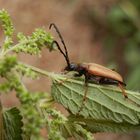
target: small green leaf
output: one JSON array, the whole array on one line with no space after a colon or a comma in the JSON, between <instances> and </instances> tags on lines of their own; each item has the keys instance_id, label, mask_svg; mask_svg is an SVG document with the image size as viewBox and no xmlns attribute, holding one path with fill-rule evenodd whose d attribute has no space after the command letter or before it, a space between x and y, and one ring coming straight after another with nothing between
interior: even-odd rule
<instances>
[{"instance_id":1,"label":"small green leaf","mask_svg":"<svg viewBox=\"0 0 140 140\"><path fill-rule=\"evenodd\" d=\"M62 133L66 135L67 133L67 139L68 137L72 137L72 135L75 139L82 140L94 140L94 138L90 132L85 129L85 128L80 125L76 123L72 123L71 121L67 121L63 127L61 125L61 130L64 132Z\"/></svg>"},{"instance_id":2,"label":"small green leaf","mask_svg":"<svg viewBox=\"0 0 140 140\"><path fill-rule=\"evenodd\" d=\"M70 121L58 111L57 111L53 109L48 110L50 109L46 110L42 110L44 115L45 116L47 120L47 124L48 128L49 137L48 139L54 140L58 139L57 140L61 139L59 140L64 140L70 138L75 138L77 140L92 140L94 139L91 133L89 132L84 128L80 125L75 122L76 123L73 123Z\"/></svg>"},{"instance_id":3,"label":"small green leaf","mask_svg":"<svg viewBox=\"0 0 140 140\"><path fill-rule=\"evenodd\" d=\"M3 129L4 135L4 140L22 140L22 129L21 129L23 125L22 120L21 122L22 118L19 111L16 107L13 107L13 108L3 111L3 119L4 129L3 127L4 131Z\"/></svg>"},{"instance_id":4,"label":"small green leaf","mask_svg":"<svg viewBox=\"0 0 140 140\"><path fill-rule=\"evenodd\" d=\"M140 94L135 92L125 90L128 95L128 99L125 99L123 95L122 96L122 92L118 87L112 86L104 86L93 84L89 84L88 87L87 95L86 100L81 111L79 112L79 116L77 116L77 114L81 107L85 91L85 89L84 82L72 79L67 79L67 80L63 77L59 75L60 76L57 76L53 82L52 89L52 95L55 100L56 101L64 106L71 114L76 115L76 117L82 116L84 123L84 119L86 119L89 121L88 124L96 125L96 127L100 127L103 131L107 131L107 127L111 127L110 131L113 132L115 131L115 126L114 128L113 124L119 125L126 125L130 127L138 126L140 121ZM102 125L100 124L106 125L106 127L101 127Z\"/></svg>"}]
</instances>

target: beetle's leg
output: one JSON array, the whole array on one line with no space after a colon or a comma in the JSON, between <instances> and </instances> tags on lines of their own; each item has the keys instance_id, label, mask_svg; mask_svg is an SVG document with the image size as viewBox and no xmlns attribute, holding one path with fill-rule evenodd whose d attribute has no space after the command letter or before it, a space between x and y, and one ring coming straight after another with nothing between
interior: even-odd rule
<instances>
[{"instance_id":1,"label":"beetle's leg","mask_svg":"<svg viewBox=\"0 0 140 140\"><path fill-rule=\"evenodd\" d=\"M77 72L79 73L75 73L74 76L75 77L79 77L83 75L83 73ZM62 84L70 78L70 77L65 78L67 79L61 81L61 82L58 83L61 84ZM67 73L68 73L68 72L67 71ZM71 78L72 78L72 77L71 76Z\"/></svg>"},{"instance_id":2,"label":"beetle's leg","mask_svg":"<svg viewBox=\"0 0 140 140\"><path fill-rule=\"evenodd\" d=\"M118 85L122 91L123 94L126 99L132 103L138 106L139 108L140 106L140 105L131 99L129 98L128 97L124 89L124 85L123 87L121 83L118 83Z\"/></svg>"},{"instance_id":3,"label":"beetle's leg","mask_svg":"<svg viewBox=\"0 0 140 140\"><path fill-rule=\"evenodd\" d=\"M108 85L117 85L118 87L119 82L115 80L110 79L103 77L101 77L99 81L99 84Z\"/></svg>"},{"instance_id":4,"label":"beetle's leg","mask_svg":"<svg viewBox=\"0 0 140 140\"><path fill-rule=\"evenodd\" d=\"M85 86L84 90L85 88L84 95L80 109L78 111L77 115L79 115L79 114L83 108L84 105L86 100L88 89L88 83L89 77L86 73L85 78L84 88Z\"/></svg>"},{"instance_id":5,"label":"beetle's leg","mask_svg":"<svg viewBox=\"0 0 140 140\"><path fill-rule=\"evenodd\" d=\"M109 79L102 77L99 82L101 84L113 85L117 85L121 90L124 97L127 98L128 98L128 97L124 89L125 84L124 83L120 83L120 82L115 80Z\"/></svg>"},{"instance_id":6,"label":"beetle's leg","mask_svg":"<svg viewBox=\"0 0 140 140\"><path fill-rule=\"evenodd\" d=\"M124 97L127 98L128 98L128 97L125 91L123 86L121 85L123 84L118 83L118 85L120 88Z\"/></svg>"},{"instance_id":7,"label":"beetle's leg","mask_svg":"<svg viewBox=\"0 0 140 140\"><path fill-rule=\"evenodd\" d=\"M83 75L83 74L79 72L80 73L76 73L75 72L74 77L79 77Z\"/></svg>"},{"instance_id":8,"label":"beetle's leg","mask_svg":"<svg viewBox=\"0 0 140 140\"><path fill-rule=\"evenodd\" d=\"M100 84L100 81L101 77L92 75L90 76L89 77L88 81L89 83Z\"/></svg>"}]
</instances>

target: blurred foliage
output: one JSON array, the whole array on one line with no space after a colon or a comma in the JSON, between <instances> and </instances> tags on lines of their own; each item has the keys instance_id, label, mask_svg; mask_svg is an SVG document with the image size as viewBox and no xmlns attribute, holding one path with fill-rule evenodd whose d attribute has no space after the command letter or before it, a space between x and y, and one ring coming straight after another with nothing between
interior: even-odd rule
<instances>
[{"instance_id":1,"label":"blurred foliage","mask_svg":"<svg viewBox=\"0 0 140 140\"><path fill-rule=\"evenodd\" d=\"M114 6L109 12L107 16L107 21L110 28L115 34L117 36L113 36L110 34L108 39L112 40L112 37L118 42L122 41L122 38L124 42L122 46L121 44L122 49L119 51L124 51L121 53L121 52L117 54L119 58L122 53L123 56L120 58L124 59L122 63L126 63L127 67L128 70L126 70L127 74L126 78L127 80L127 88L134 90L139 90L140 88L140 84L139 86L140 80L140 2L139 0L127 1L129 0L125 1L122 1L117 4L119 5ZM115 47L118 47L119 43L117 43L114 41L111 46L112 47L114 47L113 50L114 52L112 53L115 53ZM126 67L123 67L123 69L126 69ZM109 48L108 51L109 53Z\"/></svg>"},{"instance_id":2,"label":"blurred foliage","mask_svg":"<svg viewBox=\"0 0 140 140\"><path fill-rule=\"evenodd\" d=\"M127 84L127 89L136 90L140 90L140 85L139 87L140 79L140 1L138 0L119 0L112 6L108 7L105 11L105 13L102 9L98 9L94 6L88 5L85 4L79 11L82 15L77 17L83 21L87 22L91 25L91 29L93 34L92 38L94 42L102 42L103 47L104 45L103 51L106 55L110 66L111 65L112 65L121 73L125 80Z\"/></svg>"}]
</instances>

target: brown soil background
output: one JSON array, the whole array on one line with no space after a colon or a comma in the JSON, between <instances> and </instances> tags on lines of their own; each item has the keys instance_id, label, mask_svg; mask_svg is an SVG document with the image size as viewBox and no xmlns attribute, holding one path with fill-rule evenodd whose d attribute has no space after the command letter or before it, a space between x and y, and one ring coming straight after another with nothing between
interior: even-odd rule
<instances>
[{"instance_id":1,"label":"brown soil background","mask_svg":"<svg viewBox=\"0 0 140 140\"><path fill-rule=\"evenodd\" d=\"M81 14L81 9L84 14L84 5L92 5L102 13L105 14L106 9L110 7L115 4L116 0L94 0L96 1L88 0L87 1L81 0L23 0L0 0L0 9L5 8L10 14L14 25L16 29L15 33L19 32L23 32L25 34L29 35L33 32L35 28L40 27L45 27L48 32L49 24L53 22L58 26L64 38L68 48L69 52L69 56L71 59L71 61L78 62L93 62L106 65L106 56L103 52L103 47L99 40L97 41L93 41L93 27L82 19ZM65 62L63 56L58 52L54 52L50 53L46 50L43 49L41 58L26 56L22 54L18 57L25 62L49 71L60 72L63 67L65 66ZM25 79L26 84L30 90L34 91L36 90L45 91L49 91L50 84L49 80L45 78L41 78L41 79L34 81L27 79ZM132 135L100 133L94 135L97 140L134 140ZM20 104L16 98L14 93L1 97L2 101L5 106L14 106ZM3 38L3 32L0 26L0 45L2 44ZM52 29L51 33L57 37L54 31ZM92 27L92 32L90 31Z\"/></svg>"}]
</instances>

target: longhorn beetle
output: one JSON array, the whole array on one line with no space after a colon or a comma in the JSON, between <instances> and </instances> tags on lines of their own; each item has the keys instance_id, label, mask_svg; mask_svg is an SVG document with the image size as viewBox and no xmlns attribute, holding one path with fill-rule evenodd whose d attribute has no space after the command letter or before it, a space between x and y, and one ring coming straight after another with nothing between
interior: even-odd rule
<instances>
[{"instance_id":1,"label":"longhorn beetle","mask_svg":"<svg viewBox=\"0 0 140 140\"><path fill-rule=\"evenodd\" d=\"M65 51L62 50L60 46L56 40L53 41L52 45L55 44L56 44L61 54L63 54L64 57L66 61L67 65L64 69L66 71L74 71L78 72L73 76L77 77L81 77L80 76L84 75L85 79L85 86L87 87L89 82L92 83L99 84L114 85L118 86L121 90L124 97L127 98L129 98L128 97L124 89L124 88L126 85L123 80L122 76L120 74L113 70L107 68L101 65L94 63L84 63L80 64L74 63L70 63L70 62L66 45L65 44L64 40L60 32L57 27L54 23L51 23L49 27L50 30L52 26L53 26L58 34L63 45ZM85 90L85 92L82 105L82 107L86 98L87 90ZM80 108L79 113L81 110Z\"/></svg>"}]
</instances>

